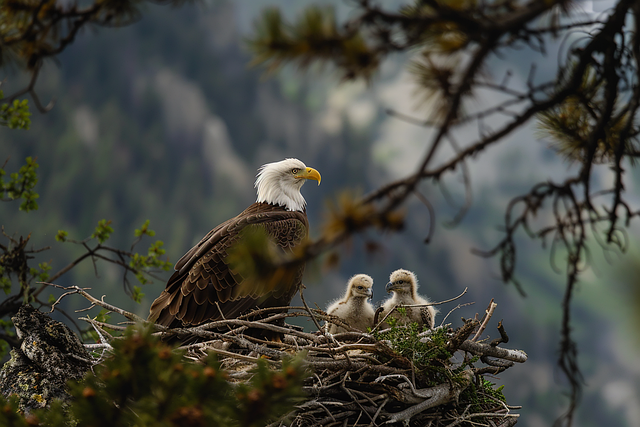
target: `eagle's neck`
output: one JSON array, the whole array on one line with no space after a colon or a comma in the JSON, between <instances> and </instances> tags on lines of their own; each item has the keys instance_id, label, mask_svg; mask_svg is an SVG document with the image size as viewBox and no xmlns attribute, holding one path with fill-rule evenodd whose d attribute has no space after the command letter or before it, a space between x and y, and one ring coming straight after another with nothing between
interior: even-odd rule
<instances>
[{"instance_id":1,"label":"eagle's neck","mask_svg":"<svg viewBox=\"0 0 640 427\"><path fill-rule=\"evenodd\" d=\"M411 291L394 291L394 294L393 299L395 304L400 304L407 305L415 303Z\"/></svg>"},{"instance_id":2,"label":"eagle's neck","mask_svg":"<svg viewBox=\"0 0 640 427\"><path fill-rule=\"evenodd\" d=\"M257 191L257 202L262 202L282 206L289 211L298 211L303 212L306 206L306 202L300 191L302 185L304 180L298 180L292 184L291 182L285 182L276 174L265 174L259 176L256 183Z\"/></svg>"},{"instance_id":3,"label":"eagle's neck","mask_svg":"<svg viewBox=\"0 0 640 427\"><path fill-rule=\"evenodd\" d=\"M351 298L349 302L349 307L352 312L353 313L357 316L361 315L361 314L364 310L366 299L364 298Z\"/></svg>"}]
</instances>

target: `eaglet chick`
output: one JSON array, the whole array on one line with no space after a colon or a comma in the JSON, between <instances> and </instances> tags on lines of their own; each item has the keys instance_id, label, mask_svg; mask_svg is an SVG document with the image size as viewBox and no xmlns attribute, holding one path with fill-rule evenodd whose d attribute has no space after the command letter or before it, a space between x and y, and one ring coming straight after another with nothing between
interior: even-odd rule
<instances>
[{"instance_id":1,"label":"eaglet chick","mask_svg":"<svg viewBox=\"0 0 640 427\"><path fill-rule=\"evenodd\" d=\"M374 312L373 306L367 301L373 296L373 279L369 276L365 274L357 274L348 281L347 288L344 297L332 303L327 309L328 314L338 317L353 328L366 332L368 328L373 326ZM327 331L332 334L347 332L345 328L329 322L327 322L326 327Z\"/></svg>"},{"instance_id":2,"label":"eaglet chick","mask_svg":"<svg viewBox=\"0 0 640 427\"><path fill-rule=\"evenodd\" d=\"M382 304L383 310L378 317L381 321L392 310L394 311L388 316L398 320L398 325L406 325L414 322L434 329L436 310L433 306L415 307L406 307L407 306L429 304L430 300L417 294L418 280L414 273L404 269L400 269L393 272L390 276L390 282L385 286L388 293L392 292L394 294ZM406 315L393 308L397 307L402 307L405 306ZM381 325L382 329L390 327L386 322Z\"/></svg>"}]
</instances>

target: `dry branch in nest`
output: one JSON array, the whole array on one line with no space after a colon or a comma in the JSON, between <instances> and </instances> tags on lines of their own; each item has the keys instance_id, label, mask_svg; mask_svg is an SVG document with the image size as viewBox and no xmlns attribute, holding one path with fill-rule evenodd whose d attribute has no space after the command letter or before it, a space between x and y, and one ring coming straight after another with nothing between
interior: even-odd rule
<instances>
[{"instance_id":1,"label":"dry branch in nest","mask_svg":"<svg viewBox=\"0 0 640 427\"><path fill-rule=\"evenodd\" d=\"M340 321L320 310L303 307L289 307L287 312L282 312L283 308L260 309L239 318L213 322L189 328L167 328L151 324L163 338L199 342L181 346L176 350L187 350L186 357L196 361L213 352L217 354L232 383L244 382L251 378L258 360L265 360L275 368L281 367L284 360L301 355L310 371L302 389L309 395L307 400L281 419L275 421L269 426L381 426L385 425L424 426L512 426L518 421L517 407L508 405L501 389L485 379L485 375L496 375L517 363L524 363L528 357L523 351L499 347L509 340L501 321L498 325L499 337L491 341L479 339L496 308L492 300L482 319L463 319L462 325L456 328L446 325L430 330L417 325L395 326L375 333L349 332L333 335L322 332L309 333L294 325L277 326L269 322L291 317L305 317L314 321ZM99 334L102 344L87 345L94 350L101 349L110 350L108 342L119 337L106 331L122 331L125 325L114 325L85 317ZM246 334L248 328L284 333L282 342L265 341ZM66 294L79 293L96 305L111 310L113 306L90 296L85 289L66 288ZM135 318L129 313L118 312L129 319ZM252 320L258 313L263 319Z\"/></svg>"}]
</instances>

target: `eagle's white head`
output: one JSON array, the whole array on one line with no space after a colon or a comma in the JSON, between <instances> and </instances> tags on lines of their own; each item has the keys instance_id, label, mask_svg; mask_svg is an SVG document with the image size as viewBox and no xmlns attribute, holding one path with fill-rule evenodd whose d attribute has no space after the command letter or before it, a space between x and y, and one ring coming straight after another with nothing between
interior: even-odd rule
<instances>
[{"instance_id":1,"label":"eagle's white head","mask_svg":"<svg viewBox=\"0 0 640 427\"><path fill-rule=\"evenodd\" d=\"M257 191L257 202L261 202L283 206L290 211L303 211L306 205L306 201L300 192L302 186L307 179L317 180L320 185L321 177L318 171L305 165L302 161L294 158L289 158L281 161L265 164L259 168L255 184Z\"/></svg>"}]
</instances>

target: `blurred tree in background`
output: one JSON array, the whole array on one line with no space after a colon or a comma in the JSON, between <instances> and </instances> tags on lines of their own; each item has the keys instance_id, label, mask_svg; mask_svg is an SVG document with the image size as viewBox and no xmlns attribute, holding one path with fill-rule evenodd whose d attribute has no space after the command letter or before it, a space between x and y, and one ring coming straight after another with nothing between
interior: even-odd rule
<instances>
[{"instance_id":1,"label":"blurred tree in background","mask_svg":"<svg viewBox=\"0 0 640 427\"><path fill-rule=\"evenodd\" d=\"M354 8L352 17L340 24L333 9L310 6L292 23L283 18L279 8L265 11L250 42L256 63L264 63L271 72L289 61L304 69L316 64L332 64L345 80L371 79L386 57L395 52L414 51L410 65L417 87L431 107L427 119L406 118L433 130L426 153L417 170L398 181L387 184L360 200L370 221L322 239L307 251L311 258L361 229L370 226L414 195L423 199L417 185L423 181L439 182L445 174L460 169L469 194L473 180L466 165L531 119L538 119L540 133L551 140L557 153L578 165L561 180L538 183L527 193L512 199L506 207L504 238L491 250L477 255L499 257L503 282L512 283L524 294L516 274L516 235L521 232L550 246L553 260L560 258L566 278L558 364L571 383L570 407L559 423L571 425L581 392L581 375L577 360L578 350L571 334L571 301L581 273L589 266L591 240L608 250L626 251L628 244L624 230L640 211L625 194L625 168L633 167L640 153L638 111L640 107L640 40L637 32L640 21L640 4L634 0L615 1L610 12L595 20L583 20L572 15L573 1L509 1L488 3L472 1L420 1L394 9L369 0L360 0ZM548 44L559 37L571 44L564 52L553 80L537 79L533 64L525 87L512 83L510 70L499 76L488 74L488 64L503 57L510 50L524 47L545 53ZM482 90L495 91L497 103L472 111L470 101ZM481 131L476 142L459 141L456 130L475 123ZM599 185L596 168L609 168L614 174L613 185ZM449 143L454 152L443 159L436 159L436 153ZM571 39L577 29L586 32L582 38ZM465 204L456 220L465 214Z\"/></svg>"}]
</instances>

